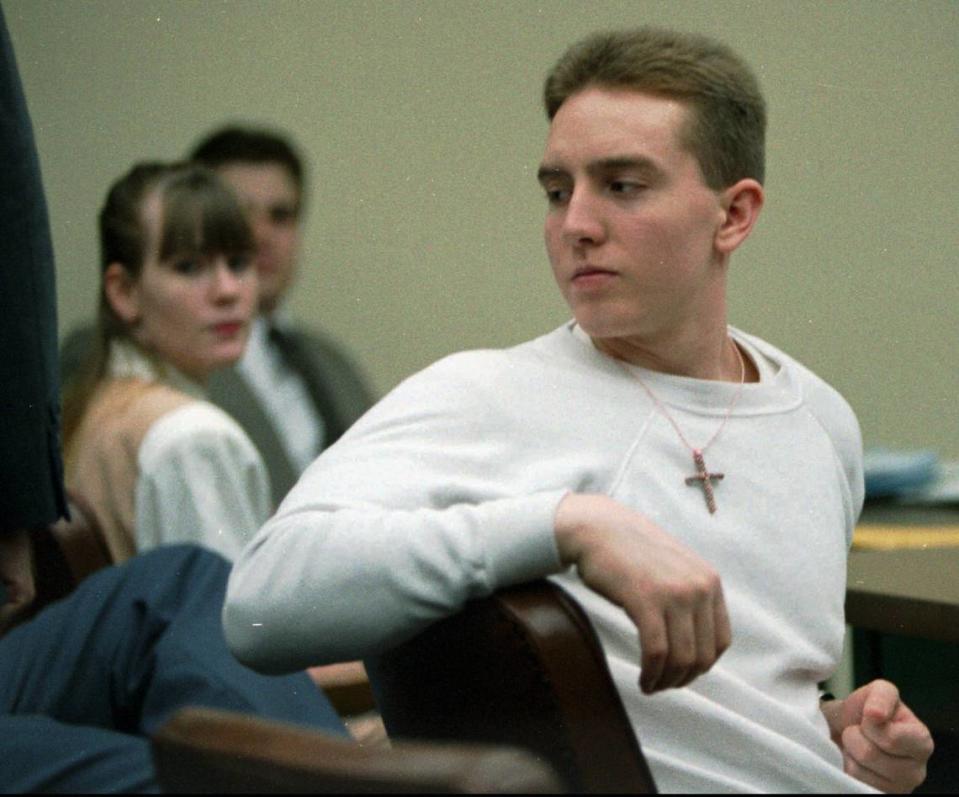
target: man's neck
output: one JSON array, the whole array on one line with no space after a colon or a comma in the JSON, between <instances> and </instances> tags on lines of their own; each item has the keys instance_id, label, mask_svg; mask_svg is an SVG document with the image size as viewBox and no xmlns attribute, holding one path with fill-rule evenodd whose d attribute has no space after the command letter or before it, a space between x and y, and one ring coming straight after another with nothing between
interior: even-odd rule
<instances>
[{"instance_id":1,"label":"man's neck","mask_svg":"<svg viewBox=\"0 0 959 797\"><path fill-rule=\"evenodd\" d=\"M705 380L739 382L743 377L743 367L740 362L741 355L745 366L745 382L758 382L758 372L749 357L742 350L738 354L724 322L720 327L712 332L701 331L691 334L682 334L656 339L629 336L619 337L598 337L590 336L594 346L600 351L615 359L653 371Z\"/></svg>"}]
</instances>

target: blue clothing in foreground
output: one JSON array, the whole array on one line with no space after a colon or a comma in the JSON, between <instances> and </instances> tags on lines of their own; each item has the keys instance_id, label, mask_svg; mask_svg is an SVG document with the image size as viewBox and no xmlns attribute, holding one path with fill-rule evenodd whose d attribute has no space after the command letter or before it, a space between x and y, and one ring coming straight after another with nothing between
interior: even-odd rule
<instances>
[{"instance_id":1,"label":"blue clothing in foreground","mask_svg":"<svg viewBox=\"0 0 959 797\"><path fill-rule=\"evenodd\" d=\"M262 676L239 664L225 646L220 617L230 564L217 555L195 546L169 546L156 549L88 577L74 593L0 638L0 792L52 792L157 791L148 738L177 708L192 704L238 711L345 735L344 725L324 695L304 673L285 676Z\"/></svg>"}]
</instances>

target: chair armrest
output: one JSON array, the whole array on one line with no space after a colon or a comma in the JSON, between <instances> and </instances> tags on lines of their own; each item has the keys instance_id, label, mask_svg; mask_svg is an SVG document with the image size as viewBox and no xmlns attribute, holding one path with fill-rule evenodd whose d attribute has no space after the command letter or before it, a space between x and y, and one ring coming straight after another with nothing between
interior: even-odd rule
<instances>
[{"instance_id":1,"label":"chair armrest","mask_svg":"<svg viewBox=\"0 0 959 797\"><path fill-rule=\"evenodd\" d=\"M301 793L369 791L399 793L556 793L561 786L553 771L526 752L499 746L419 743L397 743L389 750L365 748L353 742L308 729L221 710L193 707L178 710L152 737L152 750L161 789L174 793L242 793L265 792Z\"/></svg>"}]
</instances>

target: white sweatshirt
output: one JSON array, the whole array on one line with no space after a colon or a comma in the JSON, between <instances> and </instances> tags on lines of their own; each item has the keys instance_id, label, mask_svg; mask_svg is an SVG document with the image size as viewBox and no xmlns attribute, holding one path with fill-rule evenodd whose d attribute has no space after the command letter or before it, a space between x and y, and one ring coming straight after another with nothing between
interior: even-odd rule
<instances>
[{"instance_id":1,"label":"white sweatshirt","mask_svg":"<svg viewBox=\"0 0 959 797\"><path fill-rule=\"evenodd\" d=\"M614 679L661 791L869 791L841 772L841 758L819 709L817 683L832 673L841 654L847 549L863 498L860 433L854 414L839 394L791 358L759 339L731 330L735 338L771 367L761 383L747 384L725 428L706 453L707 467L726 474L714 487L718 512L708 513L701 488L684 483L695 471L690 453L632 374L573 332L572 324L510 350L469 352L447 357L401 384L315 462L238 560L230 580L224 618L228 640L241 661L269 672L374 655L457 609L467 600L504 586L551 574L584 605L602 641ZM584 586L571 570L562 574L552 526L556 507L566 492L603 493L645 514L712 564L722 578L734 642L712 670L683 689L644 696L638 689L640 655L637 632L623 612ZM706 442L719 426L738 385L639 371L640 376L667 407L694 446Z\"/></svg>"}]
</instances>

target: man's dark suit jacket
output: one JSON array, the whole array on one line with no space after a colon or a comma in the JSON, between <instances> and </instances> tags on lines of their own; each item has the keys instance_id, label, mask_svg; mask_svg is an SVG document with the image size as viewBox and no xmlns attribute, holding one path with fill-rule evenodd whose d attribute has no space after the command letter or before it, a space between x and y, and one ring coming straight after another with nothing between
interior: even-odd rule
<instances>
[{"instance_id":1,"label":"man's dark suit jacket","mask_svg":"<svg viewBox=\"0 0 959 797\"><path fill-rule=\"evenodd\" d=\"M0 7L0 533L48 525L66 513L60 446L60 401L57 355L55 275L47 212L32 128L3 13Z\"/></svg>"},{"instance_id":2,"label":"man's dark suit jacket","mask_svg":"<svg viewBox=\"0 0 959 797\"><path fill-rule=\"evenodd\" d=\"M317 410L325 425L324 448L333 444L373 403L372 396L357 368L330 337L293 328L287 334L295 351L290 364L304 379ZM287 456L278 434L263 407L237 368L229 368L212 374L208 386L209 399L236 419L249 436L261 454L270 476L274 506L278 504L299 478L299 471Z\"/></svg>"}]
</instances>

